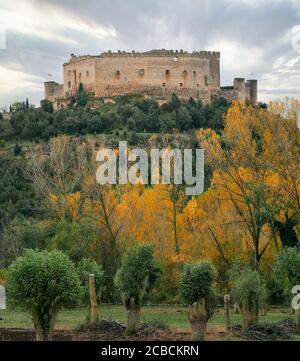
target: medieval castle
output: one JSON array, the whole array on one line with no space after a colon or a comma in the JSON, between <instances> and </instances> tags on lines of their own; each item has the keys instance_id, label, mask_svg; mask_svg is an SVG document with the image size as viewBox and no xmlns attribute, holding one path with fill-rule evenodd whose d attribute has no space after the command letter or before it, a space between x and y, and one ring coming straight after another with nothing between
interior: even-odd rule
<instances>
[{"instance_id":1,"label":"medieval castle","mask_svg":"<svg viewBox=\"0 0 300 361\"><path fill-rule=\"evenodd\" d=\"M76 56L72 54L70 61L64 64L63 85L52 81L45 82L45 98L52 102L56 110L66 105L70 97L76 94L80 83L97 97L111 98L115 96L131 93L142 93L146 96L156 98L160 103L168 100L174 92L179 98L186 99L191 98L200 99L205 103L209 103L213 97L223 97L229 100L236 100L253 104L257 104L257 80L246 80L242 78L235 78L232 86L220 87L220 52L203 51L190 53L181 51L166 50L154 50L146 52L113 52L109 51L96 56Z\"/></svg>"}]
</instances>

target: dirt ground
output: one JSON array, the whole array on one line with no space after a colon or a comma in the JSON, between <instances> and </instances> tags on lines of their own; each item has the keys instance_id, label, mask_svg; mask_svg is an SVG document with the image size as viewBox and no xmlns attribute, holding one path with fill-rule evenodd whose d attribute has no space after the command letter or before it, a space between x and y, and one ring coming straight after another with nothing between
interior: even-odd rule
<instances>
[{"instance_id":1,"label":"dirt ground","mask_svg":"<svg viewBox=\"0 0 300 361\"><path fill-rule=\"evenodd\" d=\"M158 330L150 334L140 333L134 336L122 336L111 333L80 332L76 330L55 330L53 334L53 341L127 341L162 341L160 340L169 341L191 341L191 334L189 331L181 329L173 329L171 330ZM35 341L35 335L34 330L30 329L2 328L4 329L0 329L0 341ZM210 326L207 331L206 340L220 340L229 336L221 326Z\"/></svg>"}]
</instances>

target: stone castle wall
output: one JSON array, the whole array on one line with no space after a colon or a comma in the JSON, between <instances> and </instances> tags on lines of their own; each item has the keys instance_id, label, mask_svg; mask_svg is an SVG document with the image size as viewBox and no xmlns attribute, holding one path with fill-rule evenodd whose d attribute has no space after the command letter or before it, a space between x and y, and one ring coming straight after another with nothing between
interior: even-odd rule
<instances>
[{"instance_id":1,"label":"stone castle wall","mask_svg":"<svg viewBox=\"0 0 300 361\"><path fill-rule=\"evenodd\" d=\"M103 97L107 97L136 92L141 92L159 99L168 99L174 91L180 98L199 98L206 102L210 101L210 96L217 92L220 86L220 54L213 52L200 52L196 53L170 52L128 53L109 53L93 57L87 56L71 58L70 62L64 64L64 93L70 95L75 94L81 82L87 90L94 92L95 96Z\"/></svg>"},{"instance_id":2,"label":"stone castle wall","mask_svg":"<svg viewBox=\"0 0 300 361\"><path fill-rule=\"evenodd\" d=\"M203 51L190 53L181 51L163 50L153 50L145 53L130 52L107 52L97 56L72 56L69 62L64 64L64 82L62 86L54 82L45 82L45 98L55 101L60 98L66 98L76 94L80 83L82 83L85 89L91 91L98 97L110 97L138 92L160 100L168 100L173 93L184 99L192 98L199 99L206 103L210 102L212 98L226 93L226 97L232 97L241 101L257 98L257 82L251 80L245 83L245 79L234 79L233 92L227 92L220 87L220 52Z\"/></svg>"}]
</instances>

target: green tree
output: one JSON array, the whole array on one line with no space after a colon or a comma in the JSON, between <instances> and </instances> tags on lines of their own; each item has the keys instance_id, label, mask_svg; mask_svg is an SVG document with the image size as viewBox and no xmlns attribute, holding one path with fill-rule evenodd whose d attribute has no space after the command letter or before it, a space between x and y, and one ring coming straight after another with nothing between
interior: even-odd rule
<instances>
[{"instance_id":1,"label":"green tree","mask_svg":"<svg viewBox=\"0 0 300 361\"><path fill-rule=\"evenodd\" d=\"M123 258L121 267L118 271L115 278L115 283L121 294L122 300L127 311L127 327L126 334L132 334L136 333L140 319L141 304L146 291L152 286L153 282L149 282L151 276L155 271L152 245L139 245L134 248Z\"/></svg>"},{"instance_id":2,"label":"green tree","mask_svg":"<svg viewBox=\"0 0 300 361\"><path fill-rule=\"evenodd\" d=\"M84 107L86 106L88 102L90 97L90 93L85 90L82 83L80 83L78 91L76 95L76 105L80 107Z\"/></svg>"},{"instance_id":3,"label":"green tree","mask_svg":"<svg viewBox=\"0 0 300 361\"><path fill-rule=\"evenodd\" d=\"M46 99L45 99L41 101L41 106L42 110L49 113L53 113L53 105L51 101Z\"/></svg>"},{"instance_id":4,"label":"green tree","mask_svg":"<svg viewBox=\"0 0 300 361\"><path fill-rule=\"evenodd\" d=\"M95 279L95 285L97 297L98 304L100 304L101 297L101 293L103 290L105 278L105 274L101 267L92 259L84 258L78 263L76 267L80 282L83 289L82 296L82 302L86 304L89 302L89 275L94 273Z\"/></svg>"},{"instance_id":5,"label":"green tree","mask_svg":"<svg viewBox=\"0 0 300 361\"><path fill-rule=\"evenodd\" d=\"M8 270L6 282L7 298L12 305L21 307L30 313L33 319L36 335L36 340L48 341L52 339L52 333L57 317L59 310L64 306L76 303L80 297L80 282L73 263L69 259L66 255L58 251L46 252L48 251L42 251L26 250L24 255L11 264Z\"/></svg>"},{"instance_id":6,"label":"green tree","mask_svg":"<svg viewBox=\"0 0 300 361\"><path fill-rule=\"evenodd\" d=\"M243 329L247 329L251 325L258 323L258 319L259 305L266 302L267 295L267 291L265 283L257 270L253 270L247 266L233 266L230 272L230 277L231 281L234 285L231 291L232 299L239 305L242 315L243 319L243 323L242 325Z\"/></svg>"},{"instance_id":7,"label":"green tree","mask_svg":"<svg viewBox=\"0 0 300 361\"><path fill-rule=\"evenodd\" d=\"M273 267L273 270L277 287L282 291L289 303L291 302L292 295L291 292L293 287L300 284L300 253L299 249L295 248L283 248L278 254Z\"/></svg>"},{"instance_id":8,"label":"green tree","mask_svg":"<svg viewBox=\"0 0 300 361\"><path fill-rule=\"evenodd\" d=\"M217 275L217 271L210 261L201 261L188 264L185 265L180 279L179 290L183 299L189 306L189 310L188 314L192 329L193 340L203 340L205 336L207 321L212 317L215 304L215 292L213 287L213 283Z\"/></svg>"}]
</instances>

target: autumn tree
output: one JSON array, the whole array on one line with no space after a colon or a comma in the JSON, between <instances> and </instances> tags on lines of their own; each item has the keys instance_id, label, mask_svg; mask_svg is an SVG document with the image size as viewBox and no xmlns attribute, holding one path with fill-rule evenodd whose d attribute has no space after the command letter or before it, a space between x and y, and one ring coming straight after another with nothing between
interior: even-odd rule
<instances>
[{"instance_id":1,"label":"autumn tree","mask_svg":"<svg viewBox=\"0 0 300 361\"><path fill-rule=\"evenodd\" d=\"M280 203L277 196L272 190L270 184L274 175L266 163L263 124L266 117L265 110L256 110L250 107L246 107L238 103L234 103L228 111L225 123L224 135L220 136L210 130L200 130L197 135L201 145L206 151L206 157L214 169L213 184L218 191L219 199L227 204L234 211L233 218L229 217L226 223L238 224L245 227L252 244L253 255L251 263L255 269L258 269L260 260L270 245L271 239L264 238L265 227L273 222L280 209Z\"/></svg>"}]
</instances>

